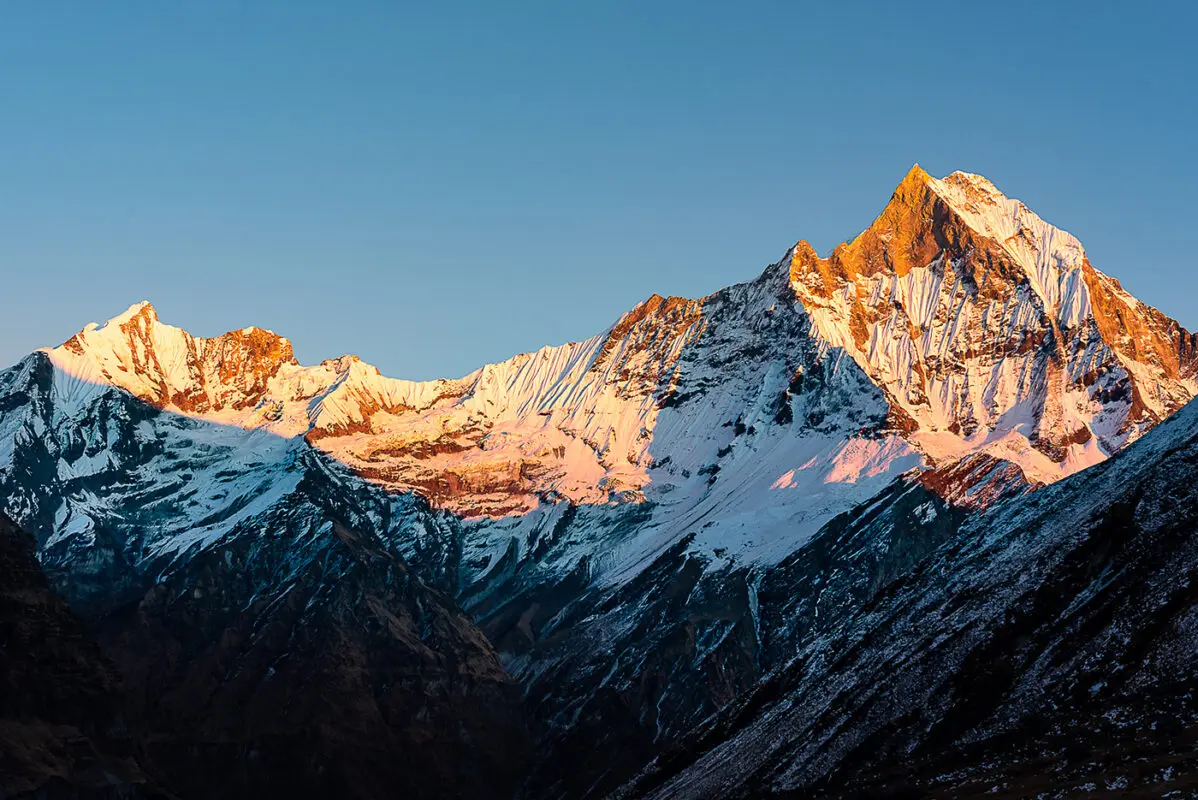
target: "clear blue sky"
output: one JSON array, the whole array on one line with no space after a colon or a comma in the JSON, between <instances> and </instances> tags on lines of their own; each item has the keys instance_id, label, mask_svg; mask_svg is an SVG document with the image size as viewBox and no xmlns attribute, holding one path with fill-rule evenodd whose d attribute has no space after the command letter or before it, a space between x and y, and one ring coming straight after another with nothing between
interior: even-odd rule
<instances>
[{"instance_id":1,"label":"clear blue sky","mask_svg":"<svg viewBox=\"0 0 1198 800\"><path fill-rule=\"evenodd\" d=\"M1083 240L1094 264L1191 328L1198 326L1196 190L1198 184L1195 14L1187 4L1020 3L496 2L46 2L0 4L0 362L7 363L146 298L165 320L206 336L255 323L290 336L305 363L350 351L402 378L456 375L519 351L592 335L651 292L697 296L754 275L802 237L824 252L868 225L913 161L939 176L957 169L979 172Z\"/></svg>"}]
</instances>

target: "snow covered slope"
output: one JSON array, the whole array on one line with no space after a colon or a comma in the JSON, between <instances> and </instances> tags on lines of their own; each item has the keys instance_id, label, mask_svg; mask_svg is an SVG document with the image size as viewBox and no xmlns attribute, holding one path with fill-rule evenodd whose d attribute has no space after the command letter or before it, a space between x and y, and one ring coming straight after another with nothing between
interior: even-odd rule
<instances>
[{"instance_id":1,"label":"snow covered slope","mask_svg":"<svg viewBox=\"0 0 1198 800\"><path fill-rule=\"evenodd\" d=\"M698 300L652 297L593 338L517 356L455 380L412 382L388 378L350 355L309 367L298 365L287 338L253 327L204 340L161 322L146 302L101 325L90 325L62 346L46 351L74 408L111 385L176 415L307 442L389 492L414 492L460 517L496 519L542 514L560 500L576 506L653 502L669 517L637 546L646 553L675 540L693 519L716 525L704 538L766 561L786 555L809 531L873 493L890 478L918 464L942 466L980 452L1016 466L1029 484L1049 483L1107 457L1192 397L1196 390L1194 337L1091 267L1080 244L978 176L959 172L937 181L915 166L902 182L876 222L824 260L802 241L755 280Z\"/></svg>"},{"instance_id":2,"label":"snow covered slope","mask_svg":"<svg viewBox=\"0 0 1198 800\"><path fill-rule=\"evenodd\" d=\"M286 339L255 328L204 340L159 322L152 307L143 303L101 326L89 326L61 347L43 352L53 366L52 419L77 416L116 387L169 414L165 418L219 440L240 442L229 457L284 464L308 444L392 493L415 492L458 516L495 521L554 512L554 504L599 505L651 502L662 507L661 525L648 526L629 556L670 544L690 523L720 508L711 542L739 537L746 552L781 557L796 543L795 530L813 529L920 461L917 452L897 435L879 430L887 413L880 394L853 363L811 336L807 316L789 298L776 270L700 302L654 297L620 319L611 330L584 342L549 348L483 368L461 380L418 383L389 379L351 356L306 368L296 364ZM98 466L67 451L55 469L64 474L85 474ZM73 532L87 525L79 513L60 512L60 529ZM259 505L290 486L284 481L257 492ZM201 533L169 545L183 549Z\"/></svg>"}]
</instances>

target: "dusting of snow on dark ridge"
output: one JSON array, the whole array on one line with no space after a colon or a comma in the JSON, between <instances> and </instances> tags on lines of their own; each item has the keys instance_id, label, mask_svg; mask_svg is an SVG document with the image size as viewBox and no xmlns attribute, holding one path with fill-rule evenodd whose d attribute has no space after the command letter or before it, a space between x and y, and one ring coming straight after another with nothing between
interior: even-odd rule
<instances>
[{"instance_id":1,"label":"dusting of snow on dark ridge","mask_svg":"<svg viewBox=\"0 0 1198 800\"><path fill-rule=\"evenodd\" d=\"M704 798L822 794L829 796L1037 797L1187 795L1195 790L1196 761L1190 743L1198 722L1192 687L1198 673L1194 633L1198 556L1198 405L1192 404L1111 461L970 520L920 567L794 653L790 661L702 726L622 792L625 796Z\"/></svg>"}]
</instances>

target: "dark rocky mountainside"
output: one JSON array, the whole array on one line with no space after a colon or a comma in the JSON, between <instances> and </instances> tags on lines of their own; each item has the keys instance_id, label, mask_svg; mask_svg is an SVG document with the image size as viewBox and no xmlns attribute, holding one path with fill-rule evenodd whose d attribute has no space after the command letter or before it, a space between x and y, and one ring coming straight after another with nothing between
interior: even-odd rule
<instances>
[{"instance_id":1,"label":"dark rocky mountainside","mask_svg":"<svg viewBox=\"0 0 1198 800\"><path fill-rule=\"evenodd\" d=\"M145 750L153 766L188 798L329 797L511 797L529 754L517 686L509 679L483 634L452 602L425 587L393 553L338 521L319 547L307 547L302 561L293 557L304 545L294 540L259 542L246 537L193 558L186 573L159 581L138 600L97 620L99 640L129 681L129 716L146 735Z\"/></svg>"},{"instance_id":2,"label":"dark rocky mountainside","mask_svg":"<svg viewBox=\"0 0 1198 800\"><path fill-rule=\"evenodd\" d=\"M970 521L920 567L886 587L859 613L846 616L831 631L798 650L791 661L696 730L685 742L661 757L622 793L625 797L685 798L748 797L1138 797L1189 796L1198 789L1198 705L1193 694L1198 668L1198 408L1192 404L1120 455L1075 477L991 509L988 515Z\"/></svg>"},{"instance_id":3,"label":"dark rocky mountainside","mask_svg":"<svg viewBox=\"0 0 1198 800\"><path fill-rule=\"evenodd\" d=\"M117 672L88 633L83 622L55 595L34 556L34 541L0 513L0 646L0 797L76 798L165 797L141 768L135 756L135 746L123 719L121 687Z\"/></svg>"},{"instance_id":4,"label":"dark rocky mountainside","mask_svg":"<svg viewBox=\"0 0 1198 800\"><path fill-rule=\"evenodd\" d=\"M512 797L530 752L516 685L508 678L483 634L452 602L422 584L394 554L339 520L312 546L308 527L293 527L294 537L240 538L191 559L186 574L169 573L124 605L93 611L89 630L53 592L32 554L33 541L5 519L0 524L0 563L6 578L0 594L0 675L4 690L0 695L0 796L79 797L140 796L156 785L147 772L182 798L339 797ZM320 496L314 480L299 492L305 498Z\"/></svg>"},{"instance_id":5,"label":"dark rocky mountainside","mask_svg":"<svg viewBox=\"0 0 1198 800\"><path fill-rule=\"evenodd\" d=\"M661 555L635 579L615 590L591 589L562 607L556 603L576 589L577 581L516 595L498 610L482 617L483 628L503 646L505 628L522 620L541 626L542 641L520 657L509 657L510 670L525 684L529 715L549 757L536 760L525 788L532 797L603 798L657 753L675 746L690 730L786 662L798 649L826 632L955 534L967 512L944 502L912 474L890 486L866 504L842 514L823 527L802 550L769 569L737 567L711 571L706 561L690 552L686 540Z\"/></svg>"}]
</instances>

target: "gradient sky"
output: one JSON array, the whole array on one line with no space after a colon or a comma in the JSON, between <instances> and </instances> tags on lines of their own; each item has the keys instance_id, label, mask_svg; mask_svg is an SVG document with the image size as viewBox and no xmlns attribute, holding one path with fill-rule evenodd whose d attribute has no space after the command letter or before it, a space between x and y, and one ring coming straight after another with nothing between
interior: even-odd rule
<instances>
[{"instance_id":1,"label":"gradient sky","mask_svg":"<svg viewBox=\"0 0 1198 800\"><path fill-rule=\"evenodd\" d=\"M290 337L305 364L350 351L397 377L455 376L518 352L595 334L651 292L699 296L756 274L802 237L824 252L869 224L913 161L939 176L958 169L981 173L1084 242L1093 264L1191 328L1198 327L1198 226L1194 221L1198 165L1198 71L1191 37L1198 17L1188 4L974 3L433 2L46 2L0 4L0 363L6 364L148 298L164 320L205 336L256 323Z\"/></svg>"}]
</instances>

